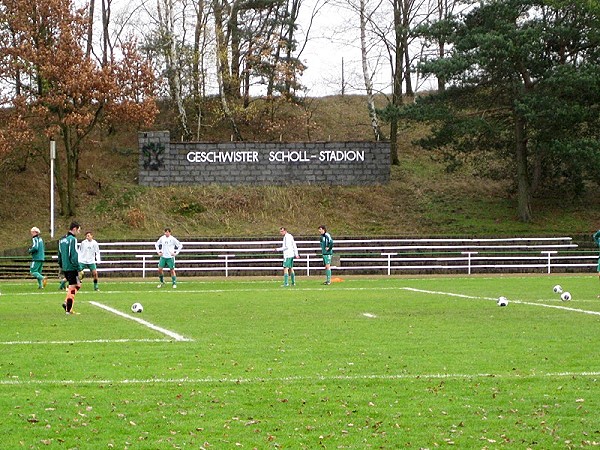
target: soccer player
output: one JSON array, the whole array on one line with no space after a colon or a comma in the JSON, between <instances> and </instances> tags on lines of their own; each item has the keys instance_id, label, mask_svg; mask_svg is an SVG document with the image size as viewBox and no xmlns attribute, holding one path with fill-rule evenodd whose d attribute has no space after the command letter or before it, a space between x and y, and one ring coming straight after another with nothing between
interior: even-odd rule
<instances>
[{"instance_id":1,"label":"soccer player","mask_svg":"<svg viewBox=\"0 0 600 450\"><path fill-rule=\"evenodd\" d=\"M45 247L44 242L40 235L40 230L36 227L32 227L30 231L32 238L32 246L28 249L28 253L31 254L32 260L30 267L30 272L33 277L37 279L38 289L42 289L46 287L47 283L47 277L43 276L42 273L45 257Z\"/></svg>"},{"instance_id":2,"label":"soccer player","mask_svg":"<svg viewBox=\"0 0 600 450\"><path fill-rule=\"evenodd\" d=\"M155 245L156 250L160 258L158 265L159 281L157 288L162 288L164 284L164 277L163 270L165 267L169 267L172 283L172 288L176 289L177 285L175 265L175 257L181 250L183 246L171 233L171 228L164 228L164 235L159 238Z\"/></svg>"},{"instance_id":3,"label":"soccer player","mask_svg":"<svg viewBox=\"0 0 600 450\"><path fill-rule=\"evenodd\" d=\"M283 259L284 287L289 287L289 279L291 276L291 285L295 287L295 275L293 267L294 258L299 258L298 251L293 235L288 232L284 227L280 227L280 233L283 237L282 246L276 249L275 251L283 251Z\"/></svg>"},{"instance_id":4,"label":"soccer player","mask_svg":"<svg viewBox=\"0 0 600 450\"><path fill-rule=\"evenodd\" d=\"M68 284L65 301L62 306L67 314L75 314L73 309L75 296L81 287L81 283L79 277L80 266L79 261L79 257L77 249L77 240L76 236L80 231L80 225L76 222L71 222L68 233L59 240L58 249L58 263L63 272Z\"/></svg>"},{"instance_id":5,"label":"soccer player","mask_svg":"<svg viewBox=\"0 0 600 450\"><path fill-rule=\"evenodd\" d=\"M88 230L85 234L85 239L80 243L79 252L79 259L81 270L89 269L93 278L93 286L95 291L99 291L98 282L97 263L101 263L101 257L99 247L97 242L93 237L93 233ZM82 271L81 279L83 279L83 273Z\"/></svg>"},{"instance_id":6,"label":"soccer player","mask_svg":"<svg viewBox=\"0 0 600 450\"><path fill-rule=\"evenodd\" d=\"M327 285L331 285L331 264L333 253L333 240L330 234L324 225L319 226L320 240L320 245L322 253L323 262L325 267L326 281L322 284Z\"/></svg>"}]
</instances>

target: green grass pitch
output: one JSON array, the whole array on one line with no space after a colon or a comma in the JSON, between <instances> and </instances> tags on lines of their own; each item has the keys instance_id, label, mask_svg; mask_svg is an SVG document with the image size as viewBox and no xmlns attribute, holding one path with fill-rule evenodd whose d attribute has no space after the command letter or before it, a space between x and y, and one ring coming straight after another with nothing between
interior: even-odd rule
<instances>
[{"instance_id":1,"label":"green grass pitch","mask_svg":"<svg viewBox=\"0 0 600 450\"><path fill-rule=\"evenodd\" d=\"M340 449L448 448L473 449L579 448L600 445L600 298L600 284L595 274L572 275L377 277L349 277L330 286L320 286L321 277L297 277L297 287L282 288L280 277L201 279L179 278L178 289L156 289L156 280L102 280L97 293L87 279L76 299L76 315L66 316L60 306L65 295L56 282L39 292L34 280L0 282L1 352L0 403L2 414L3 448L120 449ZM572 301L564 302L551 290L556 283L572 293ZM136 315L129 310L133 302L142 302L145 312ZM499 295L510 299L507 308L495 305Z\"/></svg>"}]
</instances>

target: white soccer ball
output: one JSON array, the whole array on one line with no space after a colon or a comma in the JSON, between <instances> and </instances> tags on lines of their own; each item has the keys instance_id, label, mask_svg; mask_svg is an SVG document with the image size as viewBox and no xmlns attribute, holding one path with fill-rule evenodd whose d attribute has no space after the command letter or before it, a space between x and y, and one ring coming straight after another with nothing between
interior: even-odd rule
<instances>
[{"instance_id":1,"label":"white soccer ball","mask_svg":"<svg viewBox=\"0 0 600 450\"><path fill-rule=\"evenodd\" d=\"M561 294L563 291L562 287L560 286L562 285L555 285L553 288L553 292L559 294Z\"/></svg>"},{"instance_id":2,"label":"white soccer ball","mask_svg":"<svg viewBox=\"0 0 600 450\"><path fill-rule=\"evenodd\" d=\"M561 295L561 300L564 301L570 301L571 299L572 298L570 293L568 292L563 292Z\"/></svg>"},{"instance_id":3,"label":"white soccer ball","mask_svg":"<svg viewBox=\"0 0 600 450\"><path fill-rule=\"evenodd\" d=\"M497 301L497 305L503 307L508 305L508 300L506 297L502 296L500 296Z\"/></svg>"},{"instance_id":4,"label":"white soccer ball","mask_svg":"<svg viewBox=\"0 0 600 450\"><path fill-rule=\"evenodd\" d=\"M143 307L141 303L135 302L131 307L132 312L136 313L140 313L143 312Z\"/></svg>"}]
</instances>

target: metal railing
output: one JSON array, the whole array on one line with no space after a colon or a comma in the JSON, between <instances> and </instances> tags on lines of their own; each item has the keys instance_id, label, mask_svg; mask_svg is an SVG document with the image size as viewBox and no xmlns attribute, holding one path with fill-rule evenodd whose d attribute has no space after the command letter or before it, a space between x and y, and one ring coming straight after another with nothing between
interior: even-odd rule
<instances>
[{"instance_id":1,"label":"metal railing","mask_svg":"<svg viewBox=\"0 0 600 450\"><path fill-rule=\"evenodd\" d=\"M595 266L598 258L597 252L579 249L570 237L529 237L525 238L479 239L456 238L442 239L340 239L335 242L336 263L332 266L337 273L354 274L385 274L390 275L408 273L492 273L539 272L544 273L586 271ZM278 274L281 269L282 256L274 250L280 246L281 241L238 240L234 241L199 241L183 242L184 246L177 258L177 273L193 276L208 275L226 276L264 274ZM154 242L99 242L103 260L98 265L98 271L105 276L138 276L145 277L155 272L158 259L154 247ZM324 269L317 240L297 240L300 258L295 261L296 273L309 276ZM29 262L27 257L0 257L0 278L28 276ZM55 255L50 255L44 269L47 274L58 270Z\"/></svg>"}]
</instances>

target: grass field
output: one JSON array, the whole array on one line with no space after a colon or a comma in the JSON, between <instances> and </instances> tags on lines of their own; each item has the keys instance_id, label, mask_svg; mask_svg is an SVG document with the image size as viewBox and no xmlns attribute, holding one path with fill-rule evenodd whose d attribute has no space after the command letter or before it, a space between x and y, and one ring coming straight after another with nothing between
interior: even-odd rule
<instances>
[{"instance_id":1,"label":"grass field","mask_svg":"<svg viewBox=\"0 0 600 450\"><path fill-rule=\"evenodd\" d=\"M600 298L600 285L594 274L574 276L402 277L351 278L323 287L319 276L299 277L295 288L282 288L280 277L208 280L179 278L178 289L156 289L156 280L101 280L101 292L94 292L87 279L75 302L78 315L66 316L60 306L64 296L55 283L38 292L34 280L0 283L1 351L0 403L2 412L3 448L230 449L332 449L401 448L520 449L577 448L600 445ZM563 303L551 288L560 283L574 298ZM132 303L141 302L145 309L140 315L129 312ZM496 298L502 295L510 299L508 307L497 307Z\"/></svg>"}]
</instances>

